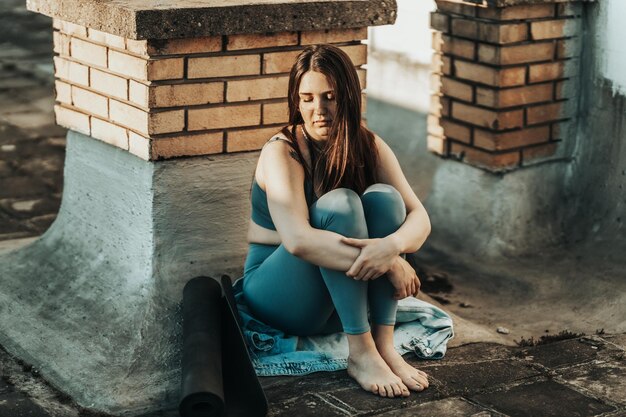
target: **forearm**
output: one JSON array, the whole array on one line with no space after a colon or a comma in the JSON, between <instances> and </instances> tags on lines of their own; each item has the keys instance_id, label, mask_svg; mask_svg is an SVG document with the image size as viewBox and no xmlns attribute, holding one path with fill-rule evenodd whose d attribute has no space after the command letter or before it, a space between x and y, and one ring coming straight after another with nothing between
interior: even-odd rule
<instances>
[{"instance_id":1,"label":"forearm","mask_svg":"<svg viewBox=\"0 0 626 417\"><path fill-rule=\"evenodd\" d=\"M404 222L398 230L387 237L393 240L399 254L413 253L420 249L423 244L426 240L430 233L431 229L430 221L425 209L423 207L409 212Z\"/></svg>"},{"instance_id":2,"label":"forearm","mask_svg":"<svg viewBox=\"0 0 626 417\"><path fill-rule=\"evenodd\" d=\"M341 242L342 235L331 231L316 229L311 227L302 235L296 248L294 254L300 258L316 265L339 271L348 271L360 254L360 249L348 245Z\"/></svg>"}]
</instances>

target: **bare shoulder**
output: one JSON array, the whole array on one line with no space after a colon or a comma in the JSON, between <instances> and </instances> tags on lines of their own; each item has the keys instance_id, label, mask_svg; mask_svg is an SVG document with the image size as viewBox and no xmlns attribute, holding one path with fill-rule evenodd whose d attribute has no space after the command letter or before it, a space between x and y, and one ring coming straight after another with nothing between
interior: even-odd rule
<instances>
[{"instance_id":1,"label":"bare shoulder","mask_svg":"<svg viewBox=\"0 0 626 417\"><path fill-rule=\"evenodd\" d=\"M278 132L271 137L263 146L259 159L256 172L257 183L264 189L267 178L271 177L271 171L286 171L292 174L298 175L298 171L302 171L300 159L291 142L291 139L286 136L282 132Z\"/></svg>"},{"instance_id":2,"label":"bare shoulder","mask_svg":"<svg viewBox=\"0 0 626 417\"><path fill-rule=\"evenodd\" d=\"M286 156L300 164L300 159L293 146L292 140L283 133L282 132L278 132L271 137L263 146L261 153L261 158L266 159L275 160L275 158L286 157ZM264 154L272 156L269 158L265 158Z\"/></svg>"},{"instance_id":3,"label":"bare shoulder","mask_svg":"<svg viewBox=\"0 0 626 417\"><path fill-rule=\"evenodd\" d=\"M396 158L394 153L390 146L378 135L374 133L376 149L378 153L379 169L385 169L391 163L397 162L397 158Z\"/></svg>"}]
</instances>

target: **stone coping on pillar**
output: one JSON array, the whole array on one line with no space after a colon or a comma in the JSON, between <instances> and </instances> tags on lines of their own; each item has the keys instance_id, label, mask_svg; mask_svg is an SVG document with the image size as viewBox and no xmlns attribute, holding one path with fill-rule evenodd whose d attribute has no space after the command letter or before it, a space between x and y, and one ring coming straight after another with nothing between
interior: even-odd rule
<instances>
[{"instance_id":1,"label":"stone coping on pillar","mask_svg":"<svg viewBox=\"0 0 626 417\"><path fill-rule=\"evenodd\" d=\"M341 29L391 24L395 22L397 9L395 0L199 0L186 0L174 2L165 2L158 0L26 0L28 9L48 16L129 39L167 39L203 37L207 36L291 31L307 31L329 29Z\"/></svg>"},{"instance_id":2,"label":"stone coping on pillar","mask_svg":"<svg viewBox=\"0 0 626 417\"><path fill-rule=\"evenodd\" d=\"M471 6L475 6L492 7L501 8L513 6L528 5L535 5L549 3L566 3L574 1L585 2L594 2L597 0L441 0L453 3L466 4Z\"/></svg>"}]
</instances>

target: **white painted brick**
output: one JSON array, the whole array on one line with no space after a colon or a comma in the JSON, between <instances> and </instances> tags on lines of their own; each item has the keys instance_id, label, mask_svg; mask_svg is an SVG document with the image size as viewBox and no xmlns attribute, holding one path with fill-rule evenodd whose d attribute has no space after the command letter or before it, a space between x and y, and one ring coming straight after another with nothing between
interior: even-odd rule
<instances>
[{"instance_id":1,"label":"white painted brick","mask_svg":"<svg viewBox=\"0 0 626 417\"><path fill-rule=\"evenodd\" d=\"M112 50L108 50L109 69L112 71L125 76L142 80L147 80L147 60Z\"/></svg>"},{"instance_id":2,"label":"white painted brick","mask_svg":"<svg viewBox=\"0 0 626 417\"><path fill-rule=\"evenodd\" d=\"M121 49L125 49L126 45L125 38L119 36L104 32L89 28L88 31L88 38L93 40L93 41L102 43L112 47Z\"/></svg>"},{"instance_id":3,"label":"white painted brick","mask_svg":"<svg viewBox=\"0 0 626 417\"><path fill-rule=\"evenodd\" d=\"M129 150L127 130L121 127L99 119L92 116L91 121L91 136L122 149Z\"/></svg>"},{"instance_id":4,"label":"white painted brick","mask_svg":"<svg viewBox=\"0 0 626 417\"><path fill-rule=\"evenodd\" d=\"M72 58L90 65L106 68L107 66L107 47L99 45L76 38L72 38L70 46L71 54Z\"/></svg>"},{"instance_id":5,"label":"white painted brick","mask_svg":"<svg viewBox=\"0 0 626 417\"><path fill-rule=\"evenodd\" d=\"M148 113L145 111L115 100L110 100L109 106L110 108L109 118L113 121L117 123L141 133L148 134Z\"/></svg>"},{"instance_id":6,"label":"white painted brick","mask_svg":"<svg viewBox=\"0 0 626 417\"><path fill-rule=\"evenodd\" d=\"M59 80L56 80L55 83L56 101L66 104L70 105L72 104L71 91L71 85Z\"/></svg>"},{"instance_id":7,"label":"white painted brick","mask_svg":"<svg viewBox=\"0 0 626 417\"><path fill-rule=\"evenodd\" d=\"M90 68L90 85L92 89L105 94L109 96L126 100L128 99L128 80L124 78L116 76L112 74L92 68Z\"/></svg>"},{"instance_id":8,"label":"white painted brick","mask_svg":"<svg viewBox=\"0 0 626 417\"><path fill-rule=\"evenodd\" d=\"M143 107L148 108L149 104L148 103L148 86L130 79L129 84L129 100L134 103L138 105Z\"/></svg>"},{"instance_id":9,"label":"white painted brick","mask_svg":"<svg viewBox=\"0 0 626 417\"><path fill-rule=\"evenodd\" d=\"M59 105L55 105L54 108L56 119L56 123L64 127L90 136L90 129L89 116L87 115Z\"/></svg>"},{"instance_id":10,"label":"white painted brick","mask_svg":"<svg viewBox=\"0 0 626 417\"><path fill-rule=\"evenodd\" d=\"M69 35L74 35L86 37L87 35L87 28L83 26L79 25L66 21L60 20L60 30L65 33Z\"/></svg>"},{"instance_id":11,"label":"white painted brick","mask_svg":"<svg viewBox=\"0 0 626 417\"><path fill-rule=\"evenodd\" d=\"M89 69L87 66L55 56L53 59L55 68L55 76L64 80L70 81L71 83L85 86L89 86Z\"/></svg>"},{"instance_id":12,"label":"white painted brick","mask_svg":"<svg viewBox=\"0 0 626 417\"><path fill-rule=\"evenodd\" d=\"M147 161L150 160L150 153L151 143L150 139L148 139L131 131L128 131L129 139L129 152Z\"/></svg>"},{"instance_id":13,"label":"white painted brick","mask_svg":"<svg viewBox=\"0 0 626 417\"><path fill-rule=\"evenodd\" d=\"M148 49L147 40L138 40L126 39L126 49L131 52L140 55L147 57L148 55Z\"/></svg>"},{"instance_id":14,"label":"white painted brick","mask_svg":"<svg viewBox=\"0 0 626 417\"><path fill-rule=\"evenodd\" d=\"M70 56L70 36L69 36L57 31L53 31L53 39L54 49L53 47L54 52L64 56Z\"/></svg>"},{"instance_id":15,"label":"white painted brick","mask_svg":"<svg viewBox=\"0 0 626 417\"><path fill-rule=\"evenodd\" d=\"M106 118L108 117L108 99L105 97L84 89L72 85L72 101L74 106L88 113Z\"/></svg>"}]
</instances>

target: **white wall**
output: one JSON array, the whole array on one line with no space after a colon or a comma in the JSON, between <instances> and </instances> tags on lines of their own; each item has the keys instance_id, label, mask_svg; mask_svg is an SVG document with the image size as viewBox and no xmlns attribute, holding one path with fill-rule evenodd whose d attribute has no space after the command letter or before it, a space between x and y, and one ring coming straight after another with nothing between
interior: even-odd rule
<instances>
[{"instance_id":1,"label":"white wall","mask_svg":"<svg viewBox=\"0 0 626 417\"><path fill-rule=\"evenodd\" d=\"M599 33L599 40L596 44L598 48L598 61L599 71L603 76L611 81L613 85L613 93L626 95L626 30L624 25L626 21L626 1L622 0L605 0L599 4L601 9L599 18L606 21L605 29Z\"/></svg>"},{"instance_id":2,"label":"white wall","mask_svg":"<svg viewBox=\"0 0 626 417\"><path fill-rule=\"evenodd\" d=\"M398 8L398 17L394 25L380 26L370 28L369 37L369 48L367 90L368 96L384 100L405 107L423 112L428 112L430 89L430 64L432 56L430 20L430 11L435 10L435 0L397 0Z\"/></svg>"}]
</instances>

